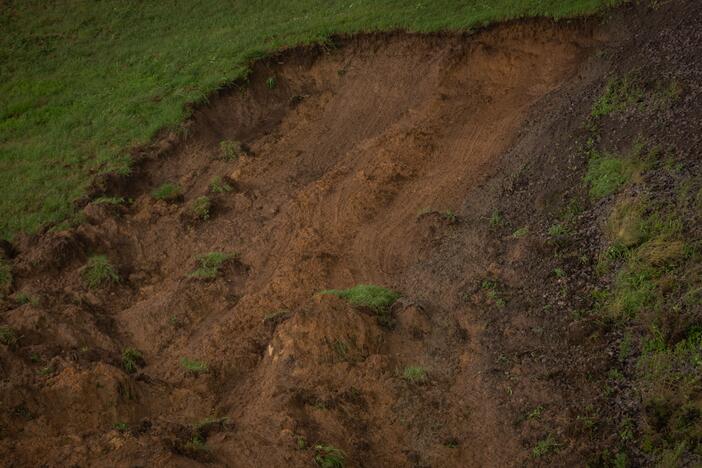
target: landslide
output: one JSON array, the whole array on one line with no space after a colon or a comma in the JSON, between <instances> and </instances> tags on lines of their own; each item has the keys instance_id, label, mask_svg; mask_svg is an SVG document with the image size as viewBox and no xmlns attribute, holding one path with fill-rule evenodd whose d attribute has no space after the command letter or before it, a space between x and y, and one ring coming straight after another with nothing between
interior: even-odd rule
<instances>
[{"instance_id":1,"label":"landslide","mask_svg":"<svg viewBox=\"0 0 702 468\"><path fill-rule=\"evenodd\" d=\"M606 436L583 433L578 416L602 404L596 375L607 370L611 337L571 315L589 291L592 266L575 267L571 277L553 279L560 260L596 253L586 227L565 245L545 233L573 197L588 200L582 178L587 162L576 147L587 136L583 125L617 55L635 50L634 31L644 22L664 18L664 11L626 10L610 21L516 22L465 35L372 34L336 39L331 44L293 49L254 64L249 78L211 97L181 129L136 152L133 174L99 178L80 226L19 239L6 253L13 283L0 307L3 327L2 398L0 453L10 466L308 466L330 446L344 451L347 466L518 466L545 462L534 456L534 446L550 440L548 463L574 464L613 444ZM319 291L352 287L359 284L377 284L402 294L383 317ZM89 287L96 255L113 265L118 280ZM204 254L227 253L227 258L213 275L195 275ZM422 368L424 378L408 379L407 368ZM575 224L587 225L594 215L585 212ZM170 183L178 188L170 197L162 187Z\"/></svg>"}]
</instances>

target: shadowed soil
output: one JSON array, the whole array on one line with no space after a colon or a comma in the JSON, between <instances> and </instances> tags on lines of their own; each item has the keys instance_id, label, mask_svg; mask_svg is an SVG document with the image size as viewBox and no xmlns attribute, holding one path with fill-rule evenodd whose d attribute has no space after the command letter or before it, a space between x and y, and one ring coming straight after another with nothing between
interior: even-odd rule
<instances>
[{"instance_id":1,"label":"shadowed soil","mask_svg":"<svg viewBox=\"0 0 702 468\"><path fill-rule=\"evenodd\" d=\"M101 188L130 202L118 205L91 203L84 208L86 222L75 228L20 240L13 263L14 290L39 298L25 305L4 301L2 318L21 338L2 355L2 454L14 466L195 466L310 466L316 443L343 449L349 466L518 466L535 463L530 448L547 433L514 421L538 402L547 402L548 420L560 446L559 463L575 464L593 447L570 426L576 412L595 392L585 375L603 364L578 349L561 368L548 361L568 354L569 342L588 334L578 325L562 330L558 350L548 353L554 327L569 326L538 314L538 278L553 270L547 259L555 248L540 236L512 236L515 229L489 223L496 209L526 223L544 223L579 176L566 160L547 160L544 140L556 129L576 131L560 117L569 113L575 123L589 105L588 96L577 97L603 76L604 62L593 53L613 38L611 30L594 22L535 22L506 24L474 35L365 35L339 40L332 46L296 49L255 64L247 83L238 83L197 110L180 135L168 134L142 152L130 178L104 178ZM362 284L381 284L404 295L392 308L391 326L335 297L316 294L321 290ZM91 291L83 283L84 265L92 254L105 254L120 273L121 282ZM214 280L189 277L198 266L197 256L214 251L237 254ZM179 184L183 195L175 201L155 200L150 191L166 182ZM144 355L136 373L125 372L121 355L125 348L137 349ZM507 340L526 357L506 371L500 341ZM193 201L206 194L213 203L207 220L191 215ZM414 384L402 378L403 368L422 365L429 379ZM222 154L221 141L239 142L242 148L233 159ZM523 169L538 155L540 173L525 182ZM182 357L207 364L204 373L186 370ZM485 280L497 283L503 302L486 293ZM542 272L525 275L527 263ZM225 190L212 191L215 179Z\"/></svg>"}]
</instances>

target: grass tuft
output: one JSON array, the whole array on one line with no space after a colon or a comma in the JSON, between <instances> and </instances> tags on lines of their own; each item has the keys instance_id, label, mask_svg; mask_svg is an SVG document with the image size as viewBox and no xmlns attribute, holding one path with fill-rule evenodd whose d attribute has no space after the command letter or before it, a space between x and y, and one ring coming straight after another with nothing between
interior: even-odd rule
<instances>
[{"instance_id":1,"label":"grass tuft","mask_svg":"<svg viewBox=\"0 0 702 468\"><path fill-rule=\"evenodd\" d=\"M90 289L94 289L105 286L109 284L114 284L119 282L120 278L114 266L110 263L108 258L103 255L96 255L89 258L85 268L82 273L82 278L85 285Z\"/></svg>"},{"instance_id":2,"label":"grass tuft","mask_svg":"<svg viewBox=\"0 0 702 468\"><path fill-rule=\"evenodd\" d=\"M217 177L213 178L209 185L209 190L214 193L224 193L232 191L233 187L225 180L221 177Z\"/></svg>"},{"instance_id":3,"label":"grass tuft","mask_svg":"<svg viewBox=\"0 0 702 468\"><path fill-rule=\"evenodd\" d=\"M408 366L403 369L402 376L403 379L410 383L417 384L427 382L428 378L426 371L423 367L419 366Z\"/></svg>"},{"instance_id":4,"label":"grass tuft","mask_svg":"<svg viewBox=\"0 0 702 468\"><path fill-rule=\"evenodd\" d=\"M314 446L315 453L314 462L321 468L343 468L345 465L345 454L342 450L330 445L318 444Z\"/></svg>"},{"instance_id":5,"label":"grass tuft","mask_svg":"<svg viewBox=\"0 0 702 468\"><path fill-rule=\"evenodd\" d=\"M4 326L0 326L0 343L1 343L7 346L12 346L17 343L18 339L16 332L11 328Z\"/></svg>"},{"instance_id":6,"label":"grass tuft","mask_svg":"<svg viewBox=\"0 0 702 468\"><path fill-rule=\"evenodd\" d=\"M206 363L200 361L194 360L184 357L180 361L181 366L186 370L194 374L199 374L208 372L208 367Z\"/></svg>"},{"instance_id":7,"label":"grass tuft","mask_svg":"<svg viewBox=\"0 0 702 468\"><path fill-rule=\"evenodd\" d=\"M243 152L243 150L240 142L232 140L224 140L219 143L220 153L221 157L228 161L232 161L237 159Z\"/></svg>"},{"instance_id":8,"label":"grass tuft","mask_svg":"<svg viewBox=\"0 0 702 468\"><path fill-rule=\"evenodd\" d=\"M206 254L205 254L198 257L198 261L200 265L196 270L189 274L189 277L199 279L213 279L218 276L225 262L238 258L237 255L223 252L211 252Z\"/></svg>"},{"instance_id":9,"label":"grass tuft","mask_svg":"<svg viewBox=\"0 0 702 468\"><path fill-rule=\"evenodd\" d=\"M168 201L174 201L178 199L182 196L182 192L180 188L177 184L170 182L166 182L152 191L151 194L154 199Z\"/></svg>"},{"instance_id":10,"label":"grass tuft","mask_svg":"<svg viewBox=\"0 0 702 468\"><path fill-rule=\"evenodd\" d=\"M380 286L360 284L351 288L343 290L329 290L321 291L320 294L333 295L345 299L354 307L365 308L369 309L379 314L387 313L388 309L402 296L398 293Z\"/></svg>"},{"instance_id":11,"label":"grass tuft","mask_svg":"<svg viewBox=\"0 0 702 468\"><path fill-rule=\"evenodd\" d=\"M626 76L618 79L612 79L608 82L603 94L598 99L593 106L591 113L592 117L600 117L623 111L639 102L643 99L644 92L640 84L632 76Z\"/></svg>"},{"instance_id":12,"label":"grass tuft","mask_svg":"<svg viewBox=\"0 0 702 468\"><path fill-rule=\"evenodd\" d=\"M139 365L143 365L143 357L141 353L137 350L133 348L126 348L122 354L122 365L126 372L131 373L136 372Z\"/></svg>"},{"instance_id":13,"label":"grass tuft","mask_svg":"<svg viewBox=\"0 0 702 468\"><path fill-rule=\"evenodd\" d=\"M194 218L204 220L208 220L210 217L212 207L212 203L208 196L201 196L194 200L189 207L189 211Z\"/></svg>"}]
</instances>

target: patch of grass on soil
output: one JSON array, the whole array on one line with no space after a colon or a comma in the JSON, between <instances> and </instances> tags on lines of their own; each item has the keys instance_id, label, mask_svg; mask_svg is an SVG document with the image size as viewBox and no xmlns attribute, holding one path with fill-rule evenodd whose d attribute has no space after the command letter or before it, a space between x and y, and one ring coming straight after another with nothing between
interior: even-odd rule
<instances>
[{"instance_id":1,"label":"patch of grass on soil","mask_svg":"<svg viewBox=\"0 0 702 468\"><path fill-rule=\"evenodd\" d=\"M198 257L199 266L196 270L189 274L190 277L200 279L213 279L218 276L225 262L235 259L238 255L222 252L212 252L205 254Z\"/></svg>"},{"instance_id":2,"label":"patch of grass on soil","mask_svg":"<svg viewBox=\"0 0 702 468\"><path fill-rule=\"evenodd\" d=\"M117 283L121 280L116 269L105 255L96 255L89 258L87 263L82 273L82 278L85 285L90 289L94 289L105 286L112 283Z\"/></svg>"}]
</instances>

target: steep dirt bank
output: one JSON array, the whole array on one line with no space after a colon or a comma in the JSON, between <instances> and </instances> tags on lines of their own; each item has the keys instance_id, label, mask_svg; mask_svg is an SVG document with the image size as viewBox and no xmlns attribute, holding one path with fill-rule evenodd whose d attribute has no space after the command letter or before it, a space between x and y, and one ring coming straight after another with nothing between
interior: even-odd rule
<instances>
[{"instance_id":1,"label":"steep dirt bank","mask_svg":"<svg viewBox=\"0 0 702 468\"><path fill-rule=\"evenodd\" d=\"M192 466L198 462L226 466L302 466L311 465L317 443L342 448L349 466L518 466L542 461L533 457L533 447L550 436L558 448L547 463L574 464L609 444L606 435L589 436L578 430L579 418L597 400L599 382L591 377L607 370L609 338L568 314L583 304L593 267L581 266L571 278L553 279L560 258L575 264L581 248L594 250L588 236L574 237L568 250L545 234L553 218L567 206L566 195L582 194L583 159L571 138L586 136L583 125L615 55L636 50L632 32L648 19L683 13L674 8L667 12L632 11L614 27L593 22L530 22L505 25L471 36L371 35L342 40L334 47L296 49L256 65L248 83L225 92L195 114L182 136L167 136L145 153L127 182L106 182L110 196L125 198L86 205L86 222L76 228L20 241L13 262L12 294L2 304L2 324L18 338L2 344L2 454L15 465ZM319 290L349 287L361 283L381 284L403 294L392 310L392 326ZM86 261L95 254L105 255L118 271L120 282L95 289L86 288ZM190 278L200 255L215 251L236 254L215 279ZM182 192L172 200L156 200L152 191L168 182L177 184ZM428 379L413 383L401 376L406 366L422 366ZM139 350L133 373L122 357L126 348ZM205 195L212 206L200 212L194 203Z\"/></svg>"}]
</instances>

